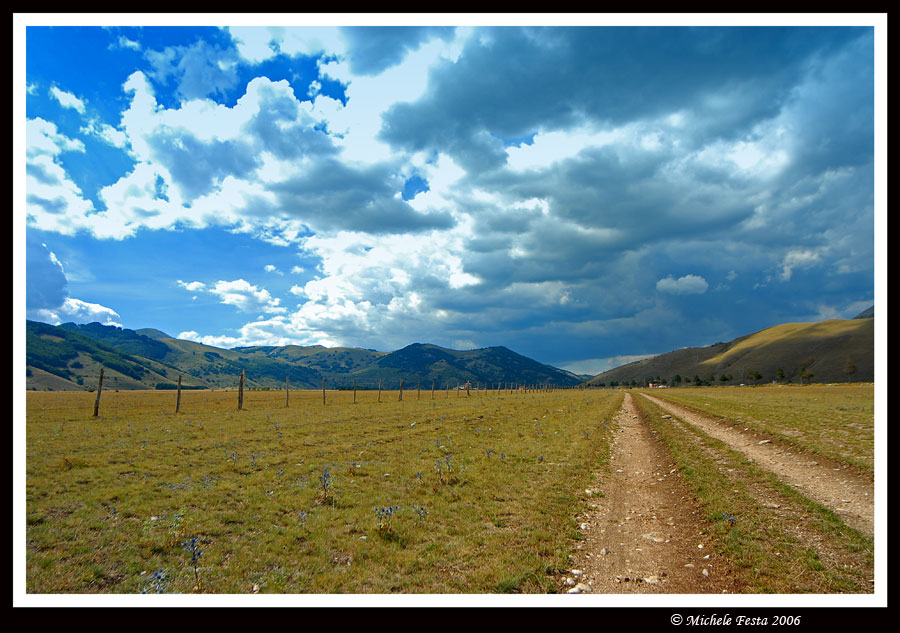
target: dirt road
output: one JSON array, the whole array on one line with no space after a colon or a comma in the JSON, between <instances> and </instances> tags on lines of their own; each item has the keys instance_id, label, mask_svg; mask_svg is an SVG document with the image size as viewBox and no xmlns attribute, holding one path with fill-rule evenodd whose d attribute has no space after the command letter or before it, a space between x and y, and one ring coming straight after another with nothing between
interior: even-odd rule
<instances>
[{"instance_id":1,"label":"dirt road","mask_svg":"<svg viewBox=\"0 0 900 633\"><path fill-rule=\"evenodd\" d=\"M611 447L609 472L595 474L596 484L588 491L590 511L579 518L581 531L584 535L573 561L573 570L563 579L564 589L573 592L609 593L734 593L739 591L736 578L726 563L710 547L698 509L664 447L638 415L630 393L626 393L623 405L617 415L617 431Z\"/></svg>"},{"instance_id":2,"label":"dirt road","mask_svg":"<svg viewBox=\"0 0 900 633\"><path fill-rule=\"evenodd\" d=\"M852 469L829 461L819 456L804 453L795 447L781 444L776 440L764 439L750 430L746 432L712 416L700 414L683 407L658 398L643 394L648 399L685 421L742 453L761 467L774 473L784 482L800 491L811 499L836 512L846 524L871 537L874 533L874 488L872 479L856 472Z\"/></svg>"}]
</instances>

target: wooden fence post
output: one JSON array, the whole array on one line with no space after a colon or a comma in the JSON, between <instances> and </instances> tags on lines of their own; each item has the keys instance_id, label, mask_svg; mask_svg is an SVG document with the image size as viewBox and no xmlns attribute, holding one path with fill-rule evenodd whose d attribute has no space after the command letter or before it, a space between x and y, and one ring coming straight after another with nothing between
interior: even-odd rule
<instances>
[{"instance_id":1,"label":"wooden fence post","mask_svg":"<svg viewBox=\"0 0 900 633\"><path fill-rule=\"evenodd\" d=\"M398 401L402 401L403 395L403 388L404 382L401 378L400 384Z\"/></svg>"},{"instance_id":2,"label":"wooden fence post","mask_svg":"<svg viewBox=\"0 0 900 633\"><path fill-rule=\"evenodd\" d=\"M383 380L381 377L379 380L378 395L377 402L381 403L381 396L382 384Z\"/></svg>"},{"instance_id":3,"label":"wooden fence post","mask_svg":"<svg viewBox=\"0 0 900 633\"><path fill-rule=\"evenodd\" d=\"M181 391L182 375L179 375L177 385L177 397L176 402L175 413L178 414L180 409Z\"/></svg>"},{"instance_id":4,"label":"wooden fence post","mask_svg":"<svg viewBox=\"0 0 900 633\"><path fill-rule=\"evenodd\" d=\"M99 413L99 405L103 379L103 367L101 367L100 371L96 397L94 406L93 417L98 417Z\"/></svg>"},{"instance_id":5,"label":"wooden fence post","mask_svg":"<svg viewBox=\"0 0 900 633\"><path fill-rule=\"evenodd\" d=\"M420 380L417 384L417 400L421 399L420 398L421 385L421 381Z\"/></svg>"},{"instance_id":6,"label":"wooden fence post","mask_svg":"<svg viewBox=\"0 0 900 633\"><path fill-rule=\"evenodd\" d=\"M356 396L357 388L357 384L356 379L354 379L353 384L353 402L355 405L357 401Z\"/></svg>"},{"instance_id":7,"label":"wooden fence post","mask_svg":"<svg viewBox=\"0 0 900 633\"><path fill-rule=\"evenodd\" d=\"M238 403L238 410L242 410L243 402L243 390L244 384L245 372L242 368L239 384Z\"/></svg>"},{"instance_id":8,"label":"wooden fence post","mask_svg":"<svg viewBox=\"0 0 900 633\"><path fill-rule=\"evenodd\" d=\"M326 380L323 376L322 385L322 389L323 407L326 403Z\"/></svg>"},{"instance_id":9,"label":"wooden fence post","mask_svg":"<svg viewBox=\"0 0 900 633\"><path fill-rule=\"evenodd\" d=\"M286 401L285 406L289 408L289 400L290 392L289 377L290 376L286 375Z\"/></svg>"},{"instance_id":10,"label":"wooden fence post","mask_svg":"<svg viewBox=\"0 0 900 633\"><path fill-rule=\"evenodd\" d=\"M431 399L434 400L435 383L434 379L432 382Z\"/></svg>"}]
</instances>

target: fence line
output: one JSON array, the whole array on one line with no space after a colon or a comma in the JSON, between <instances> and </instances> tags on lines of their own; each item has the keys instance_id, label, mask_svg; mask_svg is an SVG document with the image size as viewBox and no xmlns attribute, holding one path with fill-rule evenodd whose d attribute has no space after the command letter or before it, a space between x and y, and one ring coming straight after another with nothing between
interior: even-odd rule
<instances>
[{"instance_id":1,"label":"fence line","mask_svg":"<svg viewBox=\"0 0 900 633\"><path fill-rule=\"evenodd\" d=\"M505 390L506 394L545 392L552 392L556 389L584 389L592 386L579 385L559 386L550 384L530 385L498 381L495 386L493 382L485 383L476 382L474 389L478 396L493 393L499 397ZM384 378L378 378L377 389L374 382L369 385L361 384L354 377L352 387L343 385L331 388L333 392L352 390L352 404L358 403L357 393L359 389L377 391L377 402L381 403L381 396L384 389ZM469 398L473 389L471 381L458 382L454 388L449 382L444 384L445 398L449 398L450 389L454 390L458 399L464 391ZM238 386L237 410L244 410L244 389L246 378L246 370L240 370ZM99 415L99 407L105 369L101 366L99 377L93 415L96 419ZM176 388L177 392L175 407L176 415L180 412L182 396L182 381L183 375L179 373ZM285 408L289 408L291 391L290 376L285 375ZM327 406L327 379L322 377L322 404ZM405 383L405 379L399 378L398 401L402 401ZM431 388L431 399L434 400L438 382L433 378ZM421 380L417 380L417 400L421 400ZM193 389L189 385L186 389ZM271 391L265 387L264 391ZM226 388L226 392L231 390Z\"/></svg>"}]
</instances>

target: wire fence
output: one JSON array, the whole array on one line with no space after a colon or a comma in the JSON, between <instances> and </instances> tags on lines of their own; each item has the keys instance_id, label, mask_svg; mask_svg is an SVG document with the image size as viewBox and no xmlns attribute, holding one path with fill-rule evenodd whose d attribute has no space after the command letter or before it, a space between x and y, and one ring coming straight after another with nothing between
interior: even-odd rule
<instances>
[{"instance_id":1,"label":"wire fence","mask_svg":"<svg viewBox=\"0 0 900 633\"><path fill-rule=\"evenodd\" d=\"M321 391L322 405L328 405L330 394L332 401L340 393L352 394L352 403L357 403L360 391L368 395L366 400L371 400L374 393L376 402L408 399L465 397L508 394L548 393L560 390L585 389L590 387L582 384L570 385L559 385L549 382L485 381L458 380L454 381L418 380L391 377L387 379L365 380L346 378L330 379L326 377L322 379ZM283 388L246 386L247 377L243 370L236 378L235 386L212 389L219 392L235 392L237 409L243 409L245 391L285 392L285 406L290 406L291 392L302 392L319 391L319 389L310 389L308 384L299 388L291 387L289 376L285 377ZM93 417L98 418L101 398L103 369L101 369L94 405ZM179 414L182 400L181 393L183 388L195 390L188 387L182 387L182 375L178 375L176 389L175 412ZM348 399L341 396L341 402Z\"/></svg>"}]
</instances>

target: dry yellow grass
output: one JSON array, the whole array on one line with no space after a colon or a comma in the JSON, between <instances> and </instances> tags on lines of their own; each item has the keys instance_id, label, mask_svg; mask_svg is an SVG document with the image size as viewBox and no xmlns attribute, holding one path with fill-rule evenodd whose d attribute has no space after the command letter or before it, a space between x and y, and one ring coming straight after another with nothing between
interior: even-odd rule
<instances>
[{"instance_id":1,"label":"dry yellow grass","mask_svg":"<svg viewBox=\"0 0 900 633\"><path fill-rule=\"evenodd\" d=\"M401 403L396 393L359 392L355 406L352 392L328 392L325 407L319 391L291 392L291 408L284 407L284 392L246 392L243 411L236 411L236 392L183 392L180 415L174 415L174 392L103 392L98 419L91 418L94 393L27 393L26 470L26 591L51 593L236 592L313 593L481 593L554 591L552 571L564 563L578 535L573 521L581 502L578 495L605 454L608 422L622 397L616 393L577 392L514 394L483 392L467 396L406 392ZM201 553L196 570L182 544L193 537ZM387 523L378 509L397 507Z\"/></svg>"}]
</instances>

